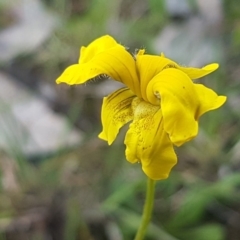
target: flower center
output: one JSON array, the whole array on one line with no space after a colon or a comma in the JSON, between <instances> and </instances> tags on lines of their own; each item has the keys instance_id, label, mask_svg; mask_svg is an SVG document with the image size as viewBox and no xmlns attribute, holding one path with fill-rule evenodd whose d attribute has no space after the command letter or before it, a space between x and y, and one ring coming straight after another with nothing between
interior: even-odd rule
<instances>
[{"instance_id":1,"label":"flower center","mask_svg":"<svg viewBox=\"0 0 240 240\"><path fill-rule=\"evenodd\" d=\"M145 118L153 114L160 109L160 105L158 106L152 104L143 100L143 99L137 97L133 99L132 104L133 114L134 112L134 118L140 119ZM160 98L160 95L159 96Z\"/></svg>"}]
</instances>

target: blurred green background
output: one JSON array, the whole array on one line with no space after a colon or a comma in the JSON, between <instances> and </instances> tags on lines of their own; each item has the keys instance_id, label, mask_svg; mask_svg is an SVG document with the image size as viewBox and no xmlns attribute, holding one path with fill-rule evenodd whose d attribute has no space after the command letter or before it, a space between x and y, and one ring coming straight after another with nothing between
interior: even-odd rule
<instances>
[{"instance_id":1,"label":"blurred green background","mask_svg":"<svg viewBox=\"0 0 240 240\"><path fill-rule=\"evenodd\" d=\"M1 136L8 129L8 141L0 140L0 240L78 240L110 240L133 239L140 222L145 195L146 178L139 165L131 165L125 160L123 143L125 128L115 142L111 147L96 137L101 130L100 115L102 97L119 86L107 80L95 81L83 86L56 85L55 80L65 68L78 60L80 47L105 34L109 34L133 51L145 47L148 53L158 54L163 51L165 55L182 64L200 67L211 62L220 62L220 70L202 79L201 82L214 89L217 93L228 96L228 101L221 109L208 113L200 119L199 137L180 148L176 148L179 162L174 168L168 179L157 183L153 218L145 239L152 240L240 240L240 143L239 138L240 94L240 3L236 0L188 0L184 1L136 0L59 0L31 1L17 0L13 1L1 0L0 7L0 116L5 116L6 111L14 109L18 99L14 102L15 94L9 100L1 96L8 91L3 82L6 76L17 90L24 89L26 103L37 96L38 100L43 102L53 114L64 119L65 123L61 139L67 139L71 131L80 136L74 143L47 149L38 146L37 151L27 151L23 141L16 136L20 134L16 128L19 119L30 109L25 104L18 112L18 118L14 115L10 115L6 118L0 118L0 124L5 130L0 129ZM49 132L45 139L52 139L54 132ZM51 25L50 30L42 37L41 33L47 29ZM35 108L32 114L36 114L42 109ZM35 41L41 41L35 46L30 44ZM7 38L12 29L16 32ZM27 135L30 131L26 123ZM23 123L29 119L23 117ZM44 113L37 118L44 118ZM22 28L23 22L27 27Z\"/></svg>"}]
</instances>

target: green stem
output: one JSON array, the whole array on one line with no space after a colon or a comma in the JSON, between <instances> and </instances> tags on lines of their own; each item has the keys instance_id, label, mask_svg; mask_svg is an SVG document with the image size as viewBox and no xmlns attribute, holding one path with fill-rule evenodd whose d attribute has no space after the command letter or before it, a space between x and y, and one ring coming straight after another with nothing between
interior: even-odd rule
<instances>
[{"instance_id":1,"label":"green stem","mask_svg":"<svg viewBox=\"0 0 240 240\"><path fill-rule=\"evenodd\" d=\"M148 177L147 186L146 198L143 213L141 223L134 240L140 240L144 239L145 234L149 223L151 219L153 206L155 189L155 181L149 178Z\"/></svg>"}]
</instances>

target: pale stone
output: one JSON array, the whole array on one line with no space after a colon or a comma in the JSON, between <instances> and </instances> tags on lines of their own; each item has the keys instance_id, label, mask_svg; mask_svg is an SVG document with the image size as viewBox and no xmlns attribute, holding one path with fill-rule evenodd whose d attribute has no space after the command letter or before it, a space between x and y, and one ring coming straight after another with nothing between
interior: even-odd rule
<instances>
[{"instance_id":1,"label":"pale stone","mask_svg":"<svg viewBox=\"0 0 240 240\"><path fill-rule=\"evenodd\" d=\"M34 155L55 152L63 148L72 147L77 145L81 142L82 136L81 132L77 129L69 125L69 124L66 118L59 114L54 113L48 106L47 102L36 96L31 92L25 88L8 76L0 72L0 80L1 84L0 93L0 147L13 154L16 151L29 155Z\"/></svg>"},{"instance_id":2,"label":"pale stone","mask_svg":"<svg viewBox=\"0 0 240 240\"><path fill-rule=\"evenodd\" d=\"M58 18L52 14L48 12L43 8L42 3L38 0L17 0L13 6L15 15L17 16L17 22L5 29L0 32L0 63L5 64L14 59L17 55L29 53L36 50L39 46L51 36L51 34L56 27L58 23Z\"/></svg>"}]
</instances>

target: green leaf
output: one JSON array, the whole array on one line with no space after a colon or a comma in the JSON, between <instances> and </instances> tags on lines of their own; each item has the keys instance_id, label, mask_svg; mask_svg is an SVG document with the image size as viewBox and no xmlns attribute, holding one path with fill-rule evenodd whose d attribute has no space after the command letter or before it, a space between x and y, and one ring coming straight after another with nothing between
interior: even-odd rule
<instances>
[{"instance_id":1,"label":"green leaf","mask_svg":"<svg viewBox=\"0 0 240 240\"><path fill-rule=\"evenodd\" d=\"M143 181L140 182L132 183L130 184L126 184L126 183L118 187L116 191L111 194L102 204L101 206L105 212L112 212L117 210L120 206L122 204L125 202L129 202L130 199L133 199L137 192L136 190L144 184L146 183Z\"/></svg>"},{"instance_id":2,"label":"green leaf","mask_svg":"<svg viewBox=\"0 0 240 240\"><path fill-rule=\"evenodd\" d=\"M220 225L216 224L206 224L208 225L203 225L199 227L190 229L185 232L184 231L181 235L181 239L185 239L187 240L191 239L198 240L205 240L209 239L214 240L223 240L225 239L224 232L223 228Z\"/></svg>"},{"instance_id":3,"label":"green leaf","mask_svg":"<svg viewBox=\"0 0 240 240\"><path fill-rule=\"evenodd\" d=\"M202 217L206 208L207 204L211 201L213 197L212 194L207 191L200 189L202 190L196 191L192 191L186 194L186 195L183 202L178 211L169 223L167 227L175 229L177 228L191 225L197 223Z\"/></svg>"}]
</instances>

